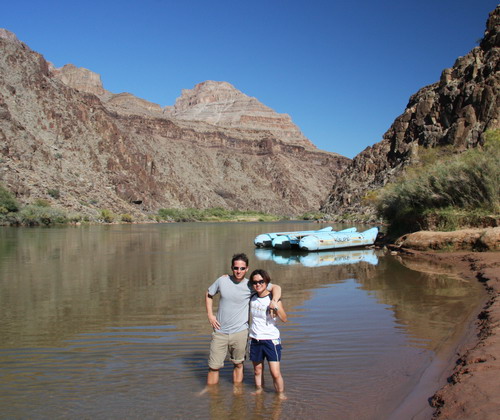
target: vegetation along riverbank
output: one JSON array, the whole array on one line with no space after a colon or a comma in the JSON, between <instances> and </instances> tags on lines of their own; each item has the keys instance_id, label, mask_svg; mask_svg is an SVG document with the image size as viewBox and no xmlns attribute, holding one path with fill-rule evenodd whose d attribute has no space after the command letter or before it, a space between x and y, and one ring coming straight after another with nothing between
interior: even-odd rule
<instances>
[{"instance_id":1,"label":"vegetation along riverbank","mask_svg":"<svg viewBox=\"0 0 500 420\"><path fill-rule=\"evenodd\" d=\"M76 213L70 213L62 209L52 207L48 200L38 199L30 204L24 206L20 205L10 192L0 185L0 225L21 226L48 226L64 224L129 223L182 222L202 222L211 221L215 222L244 221L264 221L268 222L281 220L285 217L254 211L247 211L229 210L222 208L198 209L191 208L185 209L159 209L157 213L148 214L140 218L135 218L130 214L117 214L107 209L96 210L94 215L84 215ZM304 220L309 220L310 216L307 214L299 217Z\"/></svg>"},{"instance_id":2,"label":"vegetation along riverbank","mask_svg":"<svg viewBox=\"0 0 500 420\"><path fill-rule=\"evenodd\" d=\"M130 214L117 214L108 209L96 210L92 215L69 212L61 208L53 207L48 200L38 199L27 205L21 205L9 191L0 184L0 226L48 226L70 224L146 223L185 222L254 222L258 221L267 222L291 219L287 216L251 211L228 210L220 207L216 208L203 209L189 208L185 209L163 208L154 213L145 214L141 217L135 217ZM322 218L320 213L306 213L297 217L298 220L318 220Z\"/></svg>"}]
</instances>

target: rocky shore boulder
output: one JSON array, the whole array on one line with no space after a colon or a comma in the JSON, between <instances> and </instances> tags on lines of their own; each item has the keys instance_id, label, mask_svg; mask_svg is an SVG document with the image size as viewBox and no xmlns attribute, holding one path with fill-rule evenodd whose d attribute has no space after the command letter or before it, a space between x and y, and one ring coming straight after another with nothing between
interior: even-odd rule
<instances>
[{"instance_id":1,"label":"rocky shore boulder","mask_svg":"<svg viewBox=\"0 0 500 420\"><path fill-rule=\"evenodd\" d=\"M500 250L500 226L495 228L475 229L467 229L450 232L421 231L402 236L394 244L399 247L422 251L436 250L455 251L496 251Z\"/></svg>"},{"instance_id":2,"label":"rocky shore boulder","mask_svg":"<svg viewBox=\"0 0 500 420\"><path fill-rule=\"evenodd\" d=\"M490 14L484 36L479 45L466 55L457 59L453 67L443 71L439 81L423 88L411 97L405 110L395 121L383 137L382 141L366 149L355 157L345 170L338 175L328 196L322 206L322 211L330 214L334 217L348 213L374 217L375 209L369 204L372 192L395 180L409 164L418 160L421 149L450 146L458 152L481 145L484 140L484 131L500 128L500 5Z\"/></svg>"}]
</instances>

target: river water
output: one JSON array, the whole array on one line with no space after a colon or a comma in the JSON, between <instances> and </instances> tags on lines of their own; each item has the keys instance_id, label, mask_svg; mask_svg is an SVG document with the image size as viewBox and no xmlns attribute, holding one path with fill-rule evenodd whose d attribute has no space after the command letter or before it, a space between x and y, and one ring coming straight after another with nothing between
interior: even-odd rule
<instances>
[{"instance_id":1,"label":"river water","mask_svg":"<svg viewBox=\"0 0 500 420\"><path fill-rule=\"evenodd\" d=\"M424 407L436 388L436 380L446 380L439 370L446 366L484 296L479 284L448 276L442 267L413 267L373 249L314 253L278 252L254 248L253 237L263 232L315 229L323 225L289 222L285 223L200 223L92 226L45 228L0 228L0 417L11 419L281 419L388 419L406 401L411 410ZM290 322L280 325L283 344L282 368L288 400L278 400L272 389L272 382L266 369L266 393L254 396L251 363L245 362L245 380L241 388L233 389L229 361L222 371L219 386L204 392L210 331L204 306L204 290L221 274L229 272L231 255L243 251L250 257L250 270L261 267L269 271L274 282L283 286L283 300ZM428 409L416 414L418 419L427 417Z\"/></svg>"}]
</instances>

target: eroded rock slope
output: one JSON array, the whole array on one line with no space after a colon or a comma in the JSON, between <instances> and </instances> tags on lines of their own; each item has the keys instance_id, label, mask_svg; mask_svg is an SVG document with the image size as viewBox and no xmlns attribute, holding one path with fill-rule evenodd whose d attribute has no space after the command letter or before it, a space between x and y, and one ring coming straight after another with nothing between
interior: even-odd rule
<instances>
[{"instance_id":1,"label":"eroded rock slope","mask_svg":"<svg viewBox=\"0 0 500 420\"><path fill-rule=\"evenodd\" d=\"M127 93L114 94L103 89L99 74L69 65L57 69L6 30L0 32L0 181L10 189L22 203L29 203L38 198L46 199L54 205L85 214L105 209L141 215L170 207L220 207L244 210L257 210L290 215L318 209L327 193L336 173L350 161L346 157L319 150L306 139L286 115L276 113L228 84L207 82L182 95L174 107L162 107ZM228 102L225 113L220 110L223 101Z\"/></svg>"}]
</instances>

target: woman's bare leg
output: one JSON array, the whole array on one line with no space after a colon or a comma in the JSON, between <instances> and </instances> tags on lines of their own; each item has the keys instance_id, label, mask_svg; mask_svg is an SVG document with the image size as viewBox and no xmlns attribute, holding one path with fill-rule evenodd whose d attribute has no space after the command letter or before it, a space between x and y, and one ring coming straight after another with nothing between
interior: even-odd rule
<instances>
[{"instance_id":1,"label":"woman's bare leg","mask_svg":"<svg viewBox=\"0 0 500 420\"><path fill-rule=\"evenodd\" d=\"M256 388L258 391L263 389L264 382L263 377L264 365L263 361L259 362L253 362L254 368L254 375Z\"/></svg>"},{"instance_id":2,"label":"woman's bare leg","mask_svg":"<svg viewBox=\"0 0 500 420\"><path fill-rule=\"evenodd\" d=\"M269 364L271 375L273 379L274 386L277 393L283 393L284 391L284 381L281 374L280 369L280 362L269 362Z\"/></svg>"}]
</instances>

